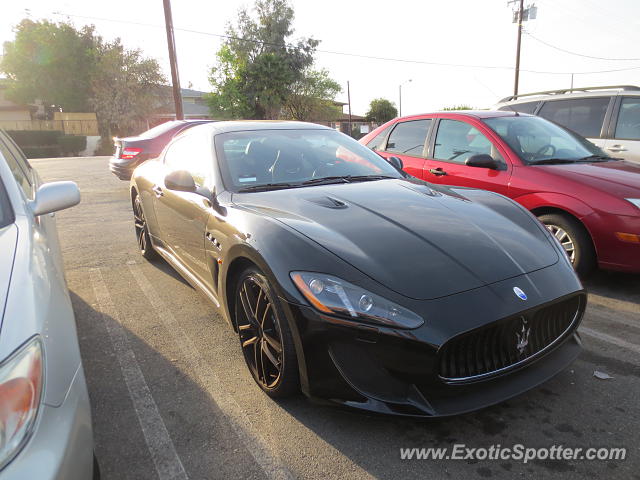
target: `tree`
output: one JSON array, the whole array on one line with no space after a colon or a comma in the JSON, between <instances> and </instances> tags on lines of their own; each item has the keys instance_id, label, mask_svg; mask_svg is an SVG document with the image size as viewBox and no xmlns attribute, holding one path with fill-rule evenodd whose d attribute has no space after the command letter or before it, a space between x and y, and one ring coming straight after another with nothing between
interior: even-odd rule
<instances>
[{"instance_id":1,"label":"tree","mask_svg":"<svg viewBox=\"0 0 640 480\"><path fill-rule=\"evenodd\" d=\"M367 120L381 124L386 122L396 117L398 112L394 104L388 100L383 98L378 98L371 101L370 104L369 110L365 115Z\"/></svg>"},{"instance_id":2,"label":"tree","mask_svg":"<svg viewBox=\"0 0 640 480\"><path fill-rule=\"evenodd\" d=\"M330 78L327 70L319 70L307 69L298 80L291 85L290 90L284 105L285 112L287 117L293 119L301 121L333 121L341 116L341 108L336 106L333 101L336 95L342 90L339 84Z\"/></svg>"},{"instance_id":3,"label":"tree","mask_svg":"<svg viewBox=\"0 0 640 480\"><path fill-rule=\"evenodd\" d=\"M293 33L292 24L295 13L286 0L257 0L254 7L255 18L245 9L240 10L236 26L228 25L227 32L228 38L217 53L217 64L212 68L209 79L215 91L208 96L210 108L215 116L225 118L275 119L279 117L293 85L303 78L304 72L313 64L313 55L319 42L310 38L298 40L294 46L288 40Z\"/></svg>"},{"instance_id":4,"label":"tree","mask_svg":"<svg viewBox=\"0 0 640 480\"><path fill-rule=\"evenodd\" d=\"M89 78L96 61L95 48L99 39L95 37L93 26L86 26L79 30L67 23L53 23L45 20L36 22L25 18L17 26L15 40L4 43L5 54L0 65L0 69L12 80L7 92L8 98L19 103L32 103L38 98L47 106L54 105L66 111L86 111L90 94L90 85Z\"/></svg>"},{"instance_id":5,"label":"tree","mask_svg":"<svg viewBox=\"0 0 640 480\"><path fill-rule=\"evenodd\" d=\"M473 107L470 106L465 104L460 104L462 105L457 105L449 107L445 107L441 110L445 111L449 111L468 110L473 110Z\"/></svg>"},{"instance_id":6,"label":"tree","mask_svg":"<svg viewBox=\"0 0 640 480\"><path fill-rule=\"evenodd\" d=\"M140 50L127 50L120 42L120 38L108 43L101 43L97 50L97 61L91 76L91 92L90 102L94 109L99 121L103 138L111 138L111 128L116 128L119 134L129 133L154 110L160 106L163 90L163 85L166 81L156 60L143 57Z\"/></svg>"}]
</instances>

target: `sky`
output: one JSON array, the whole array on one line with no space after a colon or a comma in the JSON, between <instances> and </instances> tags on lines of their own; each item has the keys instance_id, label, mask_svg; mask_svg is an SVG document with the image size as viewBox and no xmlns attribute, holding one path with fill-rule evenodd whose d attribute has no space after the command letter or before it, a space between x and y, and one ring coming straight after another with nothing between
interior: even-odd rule
<instances>
[{"instance_id":1,"label":"sky","mask_svg":"<svg viewBox=\"0 0 640 480\"><path fill-rule=\"evenodd\" d=\"M315 65L326 69L344 88L336 99L346 102L349 81L353 114L364 115L372 99L382 97L399 104L399 86L402 85L402 115L417 114L462 104L478 108L488 108L513 91L517 27L512 21L512 6L505 0L395 0L391 1L331 0L289 0L295 11L293 38L311 37L321 41ZM640 85L640 5L637 0L525 0L525 6L535 2L538 18L525 22L522 41L520 93L567 87L571 86L571 72L575 73L573 82L576 87L623 84ZM92 0L22 0L12 3L4 2L0 19L0 43L14 39L13 28L22 18L68 20L75 25L94 24L98 33L107 39L119 37L128 48L141 48L146 56L156 58L170 79L162 0L111 0L107 2ZM235 21L239 8L252 6L252 1L173 0L172 5L181 85L209 92L208 74L223 39L214 35L225 33L227 23ZM544 43L581 55L605 58L597 59L565 53ZM344 55L344 53L388 59L384 60ZM604 73L586 73L621 69L629 70ZM151 27L123 22L145 23ZM179 28L204 33L184 32Z\"/></svg>"}]
</instances>

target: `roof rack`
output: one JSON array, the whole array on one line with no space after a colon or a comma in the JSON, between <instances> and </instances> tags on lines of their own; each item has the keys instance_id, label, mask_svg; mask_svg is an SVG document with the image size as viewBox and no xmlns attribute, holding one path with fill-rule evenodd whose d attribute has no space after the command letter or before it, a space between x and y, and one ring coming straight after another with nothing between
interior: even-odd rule
<instances>
[{"instance_id":1,"label":"roof rack","mask_svg":"<svg viewBox=\"0 0 640 480\"><path fill-rule=\"evenodd\" d=\"M613 85L611 86L601 86L587 87L552 90L529 93L514 95L501 99L499 103L511 101L522 97L531 96L547 95L562 94L574 92L585 92L595 90L612 90L616 89L626 91L636 91L640 90L640 87L631 85Z\"/></svg>"}]
</instances>

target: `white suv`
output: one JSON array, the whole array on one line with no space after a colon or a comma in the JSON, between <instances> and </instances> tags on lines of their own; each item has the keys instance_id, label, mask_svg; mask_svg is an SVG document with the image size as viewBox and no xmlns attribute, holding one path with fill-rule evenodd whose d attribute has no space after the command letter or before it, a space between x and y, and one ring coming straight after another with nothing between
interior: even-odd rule
<instances>
[{"instance_id":1,"label":"white suv","mask_svg":"<svg viewBox=\"0 0 640 480\"><path fill-rule=\"evenodd\" d=\"M494 107L500 110L509 110L538 115L568 128L588 139L612 156L640 163L640 87L625 85L613 86L578 88L521 94L504 98Z\"/></svg>"}]
</instances>

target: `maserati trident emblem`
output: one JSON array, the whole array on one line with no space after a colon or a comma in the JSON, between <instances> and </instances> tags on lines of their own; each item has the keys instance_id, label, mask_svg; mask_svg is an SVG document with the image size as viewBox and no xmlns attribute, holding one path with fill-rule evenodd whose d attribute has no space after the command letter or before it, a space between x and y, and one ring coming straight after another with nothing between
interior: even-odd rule
<instances>
[{"instance_id":1,"label":"maserati trident emblem","mask_svg":"<svg viewBox=\"0 0 640 480\"><path fill-rule=\"evenodd\" d=\"M523 317L522 324L520 332L516 332L517 341L516 345L519 355L523 355L525 350L528 345L528 340L531 332L531 328L527 325L527 321Z\"/></svg>"},{"instance_id":2,"label":"maserati trident emblem","mask_svg":"<svg viewBox=\"0 0 640 480\"><path fill-rule=\"evenodd\" d=\"M528 297L527 296L523 290L518 287L514 287L513 290L514 292L521 300L526 301Z\"/></svg>"}]
</instances>

